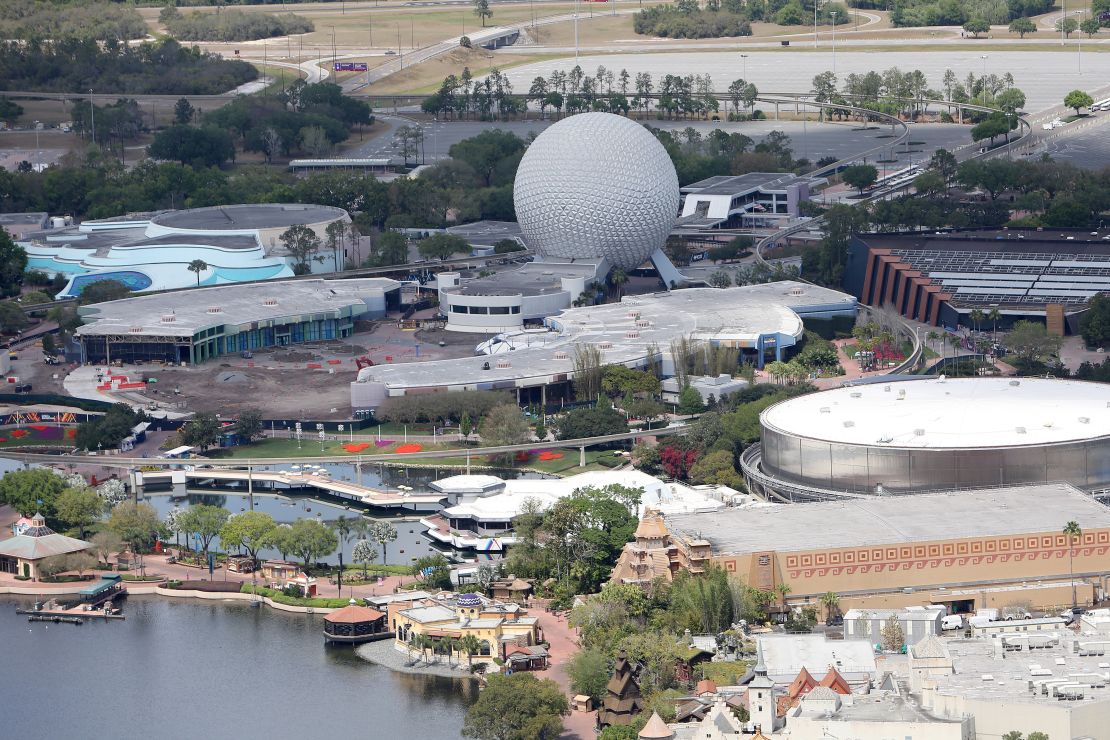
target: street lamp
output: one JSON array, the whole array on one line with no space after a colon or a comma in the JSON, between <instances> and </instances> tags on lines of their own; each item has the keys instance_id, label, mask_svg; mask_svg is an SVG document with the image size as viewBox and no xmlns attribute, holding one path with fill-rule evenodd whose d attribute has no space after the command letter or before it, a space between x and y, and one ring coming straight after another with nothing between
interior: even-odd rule
<instances>
[{"instance_id":1,"label":"street lamp","mask_svg":"<svg viewBox=\"0 0 1110 740\"><path fill-rule=\"evenodd\" d=\"M835 34L837 11L832 9L830 12L832 27L832 39L833 47L832 66L832 70L835 76L836 70L836 38Z\"/></svg>"},{"instance_id":2,"label":"street lamp","mask_svg":"<svg viewBox=\"0 0 1110 740\"><path fill-rule=\"evenodd\" d=\"M814 0L814 40L815 48L819 48L818 20L818 12L819 0Z\"/></svg>"},{"instance_id":3,"label":"street lamp","mask_svg":"<svg viewBox=\"0 0 1110 740\"><path fill-rule=\"evenodd\" d=\"M747 59L749 55L745 54L741 54L740 56L742 60L743 66L743 78L747 83Z\"/></svg>"}]
</instances>

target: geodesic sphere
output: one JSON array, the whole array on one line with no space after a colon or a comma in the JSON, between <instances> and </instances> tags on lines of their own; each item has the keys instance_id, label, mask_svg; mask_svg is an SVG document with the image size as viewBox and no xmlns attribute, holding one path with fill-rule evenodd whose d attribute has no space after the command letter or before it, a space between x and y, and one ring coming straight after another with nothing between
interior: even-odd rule
<instances>
[{"instance_id":1,"label":"geodesic sphere","mask_svg":"<svg viewBox=\"0 0 1110 740\"><path fill-rule=\"evenodd\" d=\"M544 257L560 260L606 258L612 267L629 270L641 264L666 241L676 217L680 197L677 174L663 145L643 126L621 116L605 113L585 113L571 116L549 127L529 146L520 163L514 184L514 202L518 221L528 246Z\"/></svg>"}]
</instances>

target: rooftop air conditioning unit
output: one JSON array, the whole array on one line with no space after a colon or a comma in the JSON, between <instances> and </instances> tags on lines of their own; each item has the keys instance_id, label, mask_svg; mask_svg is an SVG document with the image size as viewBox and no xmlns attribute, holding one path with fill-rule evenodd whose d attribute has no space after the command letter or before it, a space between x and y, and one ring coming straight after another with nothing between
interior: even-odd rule
<instances>
[{"instance_id":1,"label":"rooftop air conditioning unit","mask_svg":"<svg viewBox=\"0 0 1110 740\"><path fill-rule=\"evenodd\" d=\"M138 334L143 333L144 330L142 326L133 326L128 328L129 333L134 334Z\"/></svg>"},{"instance_id":2,"label":"rooftop air conditioning unit","mask_svg":"<svg viewBox=\"0 0 1110 740\"><path fill-rule=\"evenodd\" d=\"M637 310L630 310L627 315L631 318L635 320L640 318L641 312Z\"/></svg>"},{"instance_id":3,"label":"rooftop air conditioning unit","mask_svg":"<svg viewBox=\"0 0 1110 740\"><path fill-rule=\"evenodd\" d=\"M161 315L161 323L165 323L167 324L176 322L176 315L174 314Z\"/></svg>"},{"instance_id":4,"label":"rooftop air conditioning unit","mask_svg":"<svg viewBox=\"0 0 1110 740\"><path fill-rule=\"evenodd\" d=\"M640 328L647 328L651 326L650 321L644 320L636 320L636 326Z\"/></svg>"},{"instance_id":5,"label":"rooftop air conditioning unit","mask_svg":"<svg viewBox=\"0 0 1110 740\"><path fill-rule=\"evenodd\" d=\"M827 407L821 407L819 410L820 413L825 414L831 413L831 411L830 407L825 406Z\"/></svg>"},{"instance_id":6,"label":"rooftop air conditioning unit","mask_svg":"<svg viewBox=\"0 0 1110 740\"><path fill-rule=\"evenodd\" d=\"M640 331L631 330L626 332L625 337L629 339L636 339L640 337Z\"/></svg>"},{"instance_id":7,"label":"rooftop air conditioning unit","mask_svg":"<svg viewBox=\"0 0 1110 740\"><path fill-rule=\"evenodd\" d=\"M511 363L507 360L498 360L496 367L499 369L506 369L512 367Z\"/></svg>"},{"instance_id":8,"label":"rooftop air conditioning unit","mask_svg":"<svg viewBox=\"0 0 1110 740\"><path fill-rule=\"evenodd\" d=\"M800 287L794 287L789 291L789 295L794 296L800 296L804 294L804 290Z\"/></svg>"},{"instance_id":9,"label":"rooftop air conditioning unit","mask_svg":"<svg viewBox=\"0 0 1110 740\"><path fill-rule=\"evenodd\" d=\"M554 359L560 360L564 360L569 359L568 353L565 351L559 350L561 351L556 351L554 355Z\"/></svg>"},{"instance_id":10,"label":"rooftop air conditioning unit","mask_svg":"<svg viewBox=\"0 0 1110 740\"><path fill-rule=\"evenodd\" d=\"M218 306L211 306L207 308L207 314L215 314L222 313L222 307Z\"/></svg>"},{"instance_id":11,"label":"rooftop air conditioning unit","mask_svg":"<svg viewBox=\"0 0 1110 740\"><path fill-rule=\"evenodd\" d=\"M598 348L604 350L613 348L612 342L608 341L598 342Z\"/></svg>"},{"instance_id":12,"label":"rooftop air conditioning unit","mask_svg":"<svg viewBox=\"0 0 1110 740\"><path fill-rule=\"evenodd\" d=\"M262 305L267 306L277 306L278 302L276 298L270 297L263 299Z\"/></svg>"},{"instance_id":13,"label":"rooftop air conditioning unit","mask_svg":"<svg viewBox=\"0 0 1110 740\"><path fill-rule=\"evenodd\" d=\"M853 398L860 398L862 397L862 393L857 391L850 393L850 397Z\"/></svg>"}]
</instances>

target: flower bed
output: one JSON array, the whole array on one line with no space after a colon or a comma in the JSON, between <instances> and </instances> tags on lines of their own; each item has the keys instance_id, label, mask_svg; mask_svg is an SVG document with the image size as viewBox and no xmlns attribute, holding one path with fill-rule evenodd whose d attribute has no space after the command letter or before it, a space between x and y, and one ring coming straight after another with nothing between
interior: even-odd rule
<instances>
[{"instance_id":1,"label":"flower bed","mask_svg":"<svg viewBox=\"0 0 1110 740\"><path fill-rule=\"evenodd\" d=\"M416 443L409 443L401 445L396 448L395 452L399 454L406 454L419 452L423 450L423 445Z\"/></svg>"},{"instance_id":2,"label":"flower bed","mask_svg":"<svg viewBox=\"0 0 1110 740\"><path fill-rule=\"evenodd\" d=\"M359 453L369 448L371 444L367 443L347 443L342 445L343 449L350 453Z\"/></svg>"},{"instance_id":3,"label":"flower bed","mask_svg":"<svg viewBox=\"0 0 1110 740\"><path fill-rule=\"evenodd\" d=\"M393 440L377 440L374 445L379 448L382 448L390 446L394 443Z\"/></svg>"}]
</instances>

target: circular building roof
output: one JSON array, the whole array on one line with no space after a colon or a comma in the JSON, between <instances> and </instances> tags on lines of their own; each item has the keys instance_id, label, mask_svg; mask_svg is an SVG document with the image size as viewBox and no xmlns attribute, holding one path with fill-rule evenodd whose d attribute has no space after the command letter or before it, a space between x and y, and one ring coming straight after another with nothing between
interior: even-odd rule
<instances>
[{"instance_id":1,"label":"circular building roof","mask_svg":"<svg viewBox=\"0 0 1110 740\"><path fill-rule=\"evenodd\" d=\"M478 606L482 603L480 597L474 593L463 593L457 599L457 605L464 607L471 607Z\"/></svg>"},{"instance_id":2,"label":"circular building roof","mask_svg":"<svg viewBox=\"0 0 1110 740\"><path fill-rule=\"evenodd\" d=\"M309 225L342 219L347 213L341 209L328 206L305 204L242 204L182 210L163 213L150 220L152 224L176 230L214 232L285 228L297 224Z\"/></svg>"},{"instance_id":3,"label":"circular building roof","mask_svg":"<svg viewBox=\"0 0 1110 740\"><path fill-rule=\"evenodd\" d=\"M562 260L595 260L604 257L613 267L628 270L639 265L664 244L674 222L679 203L679 185L675 169L664 147L645 127L626 118L608 113L587 113L567 117L541 133L524 154L515 179L514 202L518 220L527 245L542 256Z\"/></svg>"},{"instance_id":4,"label":"circular building roof","mask_svg":"<svg viewBox=\"0 0 1110 740\"><path fill-rule=\"evenodd\" d=\"M772 405L761 414L761 426L784 434L830 442L894 448L949 449L1039 445L1078 441L1110 435L1110 385L1051 379L970 378L966 379L938 379L850 386L794 398Z\"/></svg>"}]
</instances>

